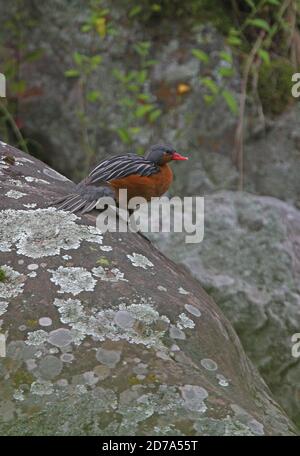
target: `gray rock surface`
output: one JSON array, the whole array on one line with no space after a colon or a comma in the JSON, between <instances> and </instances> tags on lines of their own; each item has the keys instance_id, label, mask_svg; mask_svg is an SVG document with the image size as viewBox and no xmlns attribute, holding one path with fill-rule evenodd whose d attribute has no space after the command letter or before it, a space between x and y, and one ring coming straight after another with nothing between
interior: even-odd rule
<instances>
[{"instance_id":1,"label":"gray rock surface","mask_svg":"<svg viewBox=\"0 0 300 456\"><path fill-rule=\"evenodd\" d=\"M14 148L0 142L0 243L2 279L0 285L1 333L6 335L6 356L0 357L0 435L9 435L280 435L295 435L296 431L292 423L272 398L266 385L243 351L236 333L214 302L191 276L164 256L140 236L133 234L101 234L95 227L95 215L91 214L82 218L48 207L48 201L74 186L41 162L33 160Z\"/></svg>"},{"instance_id":2,"label":"gray rock surface","mask_svg":"<svg viewBox=\"0 0 300 456\"><path fill-rule=\"evenodd\" d=\"M167 234L151 235L158 247L167 255L178 263L185 265L217 303L233 325L242 341L245 350L273 392L276 398L295 421L300 424L299 380L300 376L300 360L292 357L292 335L300 331L300 212L292 206L272 197L261 197L245 193L221 192L205 197L205 230L203 243L197 244L185 244L182 234Z\"/></svg>"}]
</instances>

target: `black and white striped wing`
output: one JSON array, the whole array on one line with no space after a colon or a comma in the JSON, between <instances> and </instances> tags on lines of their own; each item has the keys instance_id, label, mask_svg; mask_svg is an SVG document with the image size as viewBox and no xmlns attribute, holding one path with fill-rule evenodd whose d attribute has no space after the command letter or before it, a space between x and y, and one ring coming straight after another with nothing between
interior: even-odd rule
<instances>
[{"instance_id":1,"label":"black and white striped wing","mask_svg":"<svg viewBox=\"0 0 300 456\"><path fill-rule=\"evenodd\" d=\"M103 182L109 182L113 180L123 178L133 174L137 174L141 176L149 176L160 171L159 167L152 162L144 158L134 154L127 154L129 155L116 156L101 162L99 164L89 175L87 179L87 184L97 184Z\"/></svg>"}]
</instances>

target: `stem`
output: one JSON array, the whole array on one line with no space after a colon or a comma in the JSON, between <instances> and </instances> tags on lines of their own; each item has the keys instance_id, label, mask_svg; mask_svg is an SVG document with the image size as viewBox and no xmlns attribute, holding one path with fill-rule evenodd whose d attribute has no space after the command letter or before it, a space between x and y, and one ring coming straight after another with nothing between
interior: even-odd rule
<instances>
[{"instance_id":1,"label":"stem","mask_svg":"<svg viewBox=\"0 0 300 456\"><path fill-rule=\"evenodd\" d=\"M29 151L27 147L26 142L20 130L16 124L14 120L14 119L5 105L0 101L0 110L8 121L18 141L18 142L24 151L29 155Z\"/></svg>"},{"instance_id":2,"label":"stem","mask_svg":"<svg viewBox=\"0 0 300 456\"><path fill-rule=\"evenodd\" d=\"M236 159L239 173L239 177L238 190L243 191L244 169L243 171L244 163L244 151L243 147L244 137L244 125L245 109L247 93L247 88L251 67L263 40L265 34L262 30L254 45L246 61L245 67L241 84L241 92L239 108L239 114L238 123L235 135L234 155Z\"/></svg>"}]
</instances>

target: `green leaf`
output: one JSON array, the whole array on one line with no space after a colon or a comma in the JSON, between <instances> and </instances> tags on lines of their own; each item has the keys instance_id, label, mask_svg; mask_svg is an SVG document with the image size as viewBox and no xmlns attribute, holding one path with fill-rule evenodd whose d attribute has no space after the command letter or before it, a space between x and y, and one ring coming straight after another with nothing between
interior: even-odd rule
<instances>
[{"instance_id":1,"label":"green leaf","mask_svg":"<svg viewBox=\"0 0 300 456\"><path fill-rule=\"evenodd\" d=\"M245 0L249 7L253 10L257 9L256 8L255 4L254 4L253 0Z\"/></svg>"},{"instance_id":2,"label":"green leaf","mask_svg":"<svg viewBox=\"0 0 300 456\"><path fill-rule=\"evenodd\" d=\"M135 84L129 84L128 86L128 90L132 92L138 92L140 89L139 85Z\"/></svg>"},{"instance_id":3,"label":"green leaf","mask_svg":"<svg viewBox=\"0 0 300 456\"><path fill-rule=\"evenodd\" d=\"M239 37L232 35L227 38L227 43L232 46L237 46L241 45L242 41Z\"/></svg>"},{"instance_id":4,"label":"green leaf","mask_svg":"<svg viewBox=\"0 0 300 456\"><path fill-rule=\"evenodd\" d=\"M144 116L154 109L154 106L149 104L145 104L138 107L135 112L135 116L138 118L140 118Z\"/></svg>"},{"instance_id":5,"label":"green leaf","mask_svg":"<svg viewBox=\"0 0 300 456\"><path fill-rule=\"evenodd\" d=\"M223 90L222 95L232 113L237 114L238 112L238 105L236 100L231 92L227 90Z\"/></svg>"},{"instance_id":6,"label":"green leaf","mask_svg":"<svg viewBox=\"0 0 300 456\"><path fill-rule=\"evenodd\" d=\"M134 136L138 134L141 130L141 128L139 127L133 127L129 128L130 133Z\"/></svg>"},{"instance_id":7,"label":"green leaf","mask_svg":"<svg viewBox=\"0 0 300 456\"><path fill-rule=\"evenodd\" d=\"M92 56L91 59L92 64L95 66L99 65L102 61L103 60L102 56L98 55L94 55L96 56Z\"/></svg>"},{"instance_id":8,"label":"green leaf","mask_svg":"<svg viewBox=\"0 0 300 456\"><path fill-rule=\"evenodd\" d=\"M222 50L219 54L220 58L225 61L229 63L232 63L232 55L230 53L223 51Z\"/></svg>"},{"instance_id":9,"label":"green leaf","mask_svg":"<svg viewBox=\"0 0 300 456\"><path fill-rule=\"evenodd\" d=\"M119 128L116 130L121 140L124 144L128 144L130 143L132 139L128 130L124 128Z\"/></svg>"},{"instance_id":10,"label":"green leaf","mask_svg":"<svg viewBox=\"0 0 300 456\"><path fill-rule=\"evenodd\" d=\"M131 108L135 104L133 100L132 99L128 97L125 97L121 99L119 103L122 107L123 106Z\"/></svg>"},{"instance_id":11,"label":"green leaf","mask_svg":"<svg viewBox=\"0 0 300 456\"><path fill-rule=\"evenodd\" d=\"M270 63L270 57L269 52L263 49L259 49L258 52L259 57L263 60L263 62L269 65Z\"/></svg>"},{"instance_id":12,"label":"green leaf","mask_svg":"<svg viewBox=\"0 0 300 456\"><path fill-rule=\"evenodd\" d=\"M85 24L81 27L81 31L84 33L86 33L92 30L90 29L92 28L90 24Z\"/></svg>"},{"instance_id":13,"label":"green leaf","mask_svg":"<svg viewBox=\"0 0 300 456\"><path fill-rule=\"evenodd\" d=\"M149 120L152 124L154 122L161 116L162 112L160 109L155 109L154 111L150 112L149 116Z\"/></svg>"},{"instance_id":14,"label":"green leaf","mask_svg":"<svg viewBox=\"0 0 300 456\"><path fill-rule=\"evenodd\" d=\"M28 62L32 62L37 60L43 56L44 52L44 50L43 49L39 49L28 53L25 57L25 61Z\"/></svg>"},{"instance_id":15,"label":"green leaf","mask_svg":"<svg viewBox=\"0 0 300 456\"><path fill-rule=\"evenodd\" d=\"M192 49L192 54L199 60L205 63L208 63L209 61L209 57L204 51L197 49Z\"/></svg>"},{"instance_id":16,"label":"green leaf","mask_svg":"<svg viewBox=\"0 0 300 456\"><path fill-rule=\"evenodd\" d=\"M93 90L93 91L88 92L86 96L87 100L91 102L95 102L101 99L101 92L97 90Z\"/></svg>"},{"instance_id":17,"label":"green leaf","mask_svg":"<svg viewBox=\"0 0 300 456\"><path fill-rule=\"evenodd\" d=\"M231 67L221 67L220 69L219 67L218 73L220 76L225 77L230 77L234 75L234 69Z\"/></svg>"},{"instance_id":18,"label":"green leaf","mask_svg":"<svg viewBox=\"0 0 300 456\"><path fill-rule=\"evenodd\" d=\"M151 43L149 42L139 42L133 46L135 51L142 57L146 57L149 53L150 47L151 47Z\"/></svg>"},{"instance_id":19,"label":"green leaf","mask_svg":"<svg viewBox=\"0 0 300 456\"><path fill-rule=\"evenodd\" d=\"M150 96L149 94L142 94L144 93L138 95L138 99L144 101L149 101L151 97Z\"/></svg>"},{"instance_id":20,"label":"green leaf","mask_svg":"<svg viewBox=\"0 0 300 456\"><path fill-rule=\"evenodd\" d=\"M267 21L263 20L265 19L256 18L254 19L250 19L245 22L249 25L251 25L260 28L268 32L270 31L270 26Z\"/></svg>"},{"instance_id":21,"label":"green leaf","mask_svg":"<svg viewBox=\"0 0 300 456\"><path fill-rule=\"evenodd\" d=\"M147 75L147 74L146 70L141 70L143 71L138 72L136 76L137 81L141 84L142 84L146 81Z\"/></svg>"},{"instance_id":22,"label":"green leaf","mask_svg":"<svg viewBox=\"0 0 300 456\"><path fill-rule=\"evenodd\" d=\"M131 18L139 14L142 10L142 9L141 5L137 5L133 7L130 11L128 16L130 17L128 18Z\"/></svg>"},{"instance_id":23,"label":"green leaf","mask_svg":"<svg viewBox=\"0 0 300 456\"><path fill-rule=\"evenodd\" d=\"M160 12L162 8L161 5L155 3L155 5L154 3L151 7L151 10L154 12Z\"/></svg>"},{"instance_id":24,"label":"green leaf","mask_svg":"<svg viewBox=\"0 0 300 456\"><path fill-rule=\"evenodd\" d=\"M210 78L202 78L201 80L202 84L206 87L215 95L219 92L219 88L217 84Z\"/></svg>"},{"instance_id":25,"label":"green leaf","mask_svg":"<svg viewBox=\"0 0 300 456\"><path fill-rule=\"evenodd\" d=\"M209 105L213 104L214 100L215 102L215 97L213 95L209 95L205 94L204 97L203 97L206 104Z\"/></svg>"},{"instance_id":26,"label":"green leaf","mask_svg":"<svg viewBox=\"0 0 300 456\"><path fill-rule=\"evenodd\" d=\"M144 62L144 67L150 67L156 64L157 62L158 64L158 61L153 59L150 59Z\"/></svg>"},{"instance_id":27,"label":"green leaf","mask_svg":"<svg viewBox=\"0 0 300 456\"><path fill-rule=\"evenodd\" d=\"M124 72L120 71L119 69L115 68L112 72L114 77L121 82L125 82L126 80L126 74L125 76Z\"/></svg>"},{"instance_id":28,"label":"green leaf","mask_svg":"<svg viewBox=\"0 0 300 456\"><path fill-rule=\"evenodd\" d=\"M80 76L80 72L78 70L74 69L70 69L66 71L65 71L64 75L69 78L76 77Z\"/></svg>"},{"instance_id":29,"label":"green leaf","mask_svg":"<svg viewBox=\"0 0 300 456\"><path fill-rule=\"evenodd\" d=\"M278 0L266 0L266 3L277 6L280 5L280 1Z\"/></svg>"},{"instance_id":30,"label":"green leaf","mask_svg":"<svg viewBox=\"0 0 300 456\"><path fill-rule=\"evenodd\" d=\"M80 66L81 65L83 61L85 56L81 54L76 51L76 52L73 53L73 58L75 63Z\"/></svg>"}]
</instances>

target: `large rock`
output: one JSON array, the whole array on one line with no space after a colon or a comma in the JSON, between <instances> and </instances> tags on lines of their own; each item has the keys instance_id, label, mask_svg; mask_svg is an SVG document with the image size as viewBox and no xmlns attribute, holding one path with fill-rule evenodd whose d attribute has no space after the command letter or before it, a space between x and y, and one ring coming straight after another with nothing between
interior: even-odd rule
<instances>
[{"instance_id":1,"label":"large rock","mask_svg":"<svg viewBox=\"0 0 300 456\"><path fill-rule=\"evenodd\" d=\"M245 193L222 192L205 197L205 231L203 243L197 244L185 244L182 235L178 234L154 236L157 246L165 253L177 262L185 265L215 300L232 323L241 339L245 350L258 369L273 392L276 398L295 421L300 425L300 400L299 391L300 363L291 355L292 335L299 332L300 326L300 212L292 206L274 198L257 196Z\"/></svg>"},{"instance_id":2,"label":"large rock","mask_svg":"<svg viewBox=\"0 0 300 456\"><path fill-rule=\"evenodd\" d=\"M245 354L231 325L196 280L165 257L141 236L133 234L101 234L95 227L95 213L82 218L47 206L51 198L69 190L73 184L43 164L0 142L1 189L0 214L0 240L1 262L0 301L2 342L0 364L0 435L86 434L91 435L192 435L199 434L220 435L290 435L296 433L292 423L272 398L267 387ZM5 353L2 334L7 336Z\"/></svg>"}]
</instances>

